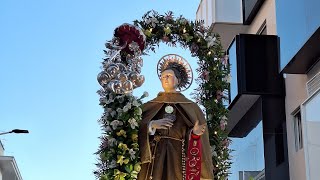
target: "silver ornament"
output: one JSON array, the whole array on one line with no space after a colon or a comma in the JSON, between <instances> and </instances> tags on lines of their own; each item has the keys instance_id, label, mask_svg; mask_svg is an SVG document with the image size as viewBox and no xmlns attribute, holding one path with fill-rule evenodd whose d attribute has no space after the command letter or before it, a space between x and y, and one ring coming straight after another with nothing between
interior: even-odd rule
<instances>
[{"instance_id":1,"label":"silver ornament","mask_svg":"<svg viewBox=\"0 0 320 180\"><path fill-rule=\"evenodd\" d=\"M139 87L144 83L145 79L146 78L142 75L141 74L138 78L138 79L135 84L138 88Z\"/></svg>"},{"instance_id":2,"label":"silver ornament","mask_svg":"<svg viewBox=\"0 0 320 180\"><path fill-rule=\"evenodd\" d=\"M108 83L106 87L107 90L115 92L114 91L114 85L115 81L113 80L112 80L109 82Z\"/></svg>"},{"instance_id":3,"label":"silver ornament","mask_svg":"<svg viewBox=\"0 0 320 180\"><path fill-rule=\"evenodd\" d=\"M122 85L121 81L117 80L115 80L114 83L113 88L115 93L119 94L123 93L122 90Z\"/></svg>"},{"instance_id":4,"label":"silver ornament","mask_svg":"<svg viewBox=\"0 0 320 180\"><path fill-rule=\"evenodd\" d=\"M129 80L125 81L122 85L122 88L124 92L124 93L128 93L132 91L133 89L133 83Z\"/></svg>"},{"instance_id":5,"label":"silver ornament","mask_svg":"<svg viewBox=\"0 0 320 180\"><path fill-rule=\"evenodd\" d=\"M129 79L133 84L135 87L136 82L138 79L138 74L135 72L131 72L129 75Z\"/></svg>"},{"instance_id":6,"label":"silver ornament","mask_svg":"<svg viewBox=\"0 0 320 180\"><path fill-rule=\"evenodd\" d=\"M100 72L97 77L97 79L100 85L103 87L108 83L109 80L110 82L110 78L111 79L109 74L103 71L104 72Z\"/></svg>"},{"instance_id":7,"label":"silver ornament","mask_svg":"<svg viewBox=\"0 0 320 180\"><path fill-rule=\"evenodd\" d=\"M109 75L113 78L116 76L119 71L119 69L118 65L114 64L110 64L106 71Z\"/></svg>"},{"instance_id":8,"label":"silver ornament","mask_svg":"<svg viewBox=\"0 0 320 180\"><path fill-rule=\"evenodd\" d=\"M116 63L116 64L119 68L120 72L124 73L125 71L126 73L127 69L125 65L121 63Z\"/></svg>"},{"instance_id":9,"label":"silver ornament","mask_svg":"<svg viewBox=\"0 0 320 180\"><path fill-rule=\"evenodd\" d=\"M126 81L128 78L126 74L122 72L123 73L119 73L117 76L117 79L121 81L122 83Z\"/></svg>"},{"instance_id":10,"label":"silver ornament","mask_svg":"<svg viewBox=\"0 0 320 180\"><path fill-rule=\"evenodd\" d=\"M137 65L141 67L143 67L143 60L140 56L137 60Z\"/></svg>"}]
</instances>

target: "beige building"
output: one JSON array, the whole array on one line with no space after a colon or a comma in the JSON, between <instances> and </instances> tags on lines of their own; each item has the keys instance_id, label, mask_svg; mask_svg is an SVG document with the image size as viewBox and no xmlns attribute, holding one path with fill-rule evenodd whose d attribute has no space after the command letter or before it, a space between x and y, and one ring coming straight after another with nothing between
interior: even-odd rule
<instances>
[{"instance_id":1,"label":"beige building","mask_svg":"<svg viewBox=\"0 0 320 180\"><path fill-rule=\"evenodd\" d=\"M19 171L18 167L14 158L15 157L9 156L5 156L4 153L4 149L3 145L0 140L0 180L22 180L22 178Z\"/></svg>"},{"instance_id":2,"label":"beige building","mask_svg":"<svg viewBox=\"0 0 320 180\"><path fill-rule=\"evenodd\" d=\"M320 0L249 0L201 0L196 15L197 20L204 20L206 25L212 27L213 31L220 34L223 46L228 54L231 65L231 101L229 107L230 113L228 125L229 135L233 140L231 147L235 150L233 157L233 165L231 169L232 174L228 180L247 179L251 178L273 180L318 180L320 176L319 166L320 158L320 141L318 137L320 133L320 38L320 11L316 8L320 7Z\"/></svg>"}]
</instances>

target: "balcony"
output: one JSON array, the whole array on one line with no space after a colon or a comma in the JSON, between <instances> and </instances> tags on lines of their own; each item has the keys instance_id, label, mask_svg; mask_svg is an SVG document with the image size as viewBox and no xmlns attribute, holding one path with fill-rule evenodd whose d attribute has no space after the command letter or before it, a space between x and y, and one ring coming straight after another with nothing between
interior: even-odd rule
<instances>
[{"instance_id":1,"label":"balcony","mask_svg":"<svg viewBox=\"0 0 320 180\"><path fill-rule=\"evenodd\" d=\"M201 0L197 10L196 17L197 20L204 20L206 26L211 27L214 33L218 33L221 37L221 42L224 49L228 49L227 48L235 35L247 32L248 26L252 21L255 17L259 10L265 0Z\"/></svg>"},{"instance_id":2,"label":"balcony","mask_svg":"<svg viewBox=\"0 0 320 180\"><path fill-rule=\"evenodd\" d=\"M14 158L15 157L7 156L0 156L0 171L1 169L0 176L2 173L2 179L5 180L22 180L22 178L19 171L18 167Z\"/></svg>"},{"instance_id":3,"label":"balcony","mask_svg":"<svg viewBox=\"0 0 320 180\"><path fill-rule=\"evenodd\" d=\"M248 133L257 122L251 122L252 119L259 119L254 117L258 117L261 107L257 106L253 106L262 95L267 96L280 96L284 94L283 77L278 74L279 70L278 43L279 41L277 36L265 35L257 35L241 34L236 36L236 37L228 49L228 51L231 67L231 74L232 78L231 83L231 90L230 92L231 102L229 106L230 114L230 118L228 123L229 135L236 137L244 137Z\"/></svg>"}]
</instances>

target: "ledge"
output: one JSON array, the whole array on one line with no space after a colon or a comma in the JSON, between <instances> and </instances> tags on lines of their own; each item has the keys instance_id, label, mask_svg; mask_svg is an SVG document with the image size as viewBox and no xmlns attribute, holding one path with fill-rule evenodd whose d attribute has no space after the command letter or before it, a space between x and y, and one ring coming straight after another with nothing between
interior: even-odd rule
<instances>
[{"instance_id":1,"label":"ledge","mask_svg":"<svg viewBox=\"0 0 320 180\"><path fill-rule=\"evenodd\" d=\"M14 157L10 156L0 156L0 168L2 172L3 180L22 180L22 178L19 170L15 160Z\"/></svg>"},{"instance_id":2,"label":"ledge","mask_svg":"<svg viewBox=\"0 0 320 180\"><path fill-rule=\"evenodd\" d=\"M284 68L282 71L283 73L292 74L306 74L320 59L320 37L320 26L297 53Z\"/></svg>"}]
</instances>

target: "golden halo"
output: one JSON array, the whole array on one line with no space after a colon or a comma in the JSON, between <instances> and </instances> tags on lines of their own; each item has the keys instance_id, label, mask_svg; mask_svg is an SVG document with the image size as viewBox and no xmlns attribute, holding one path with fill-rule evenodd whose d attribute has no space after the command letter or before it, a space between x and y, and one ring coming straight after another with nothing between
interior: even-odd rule
<instances>
[{"instance_id":1,"label":"golden halo","mask_svg":"<svg viewBox=\"0 0 320 180\"><path fill-rule=\"evenodd\" d=\"M164 56L158 61L157 68L157 73L160 80L161 78L161 73L165 70L171 68L175 69L176 70L180 73L180 83L179 83L177 88L178 88L180 92L187 90L191 85L193 81L193 72L191 67L187 60L180 56L176 54L168 54Z\"/></svg>"}]
</instances>

